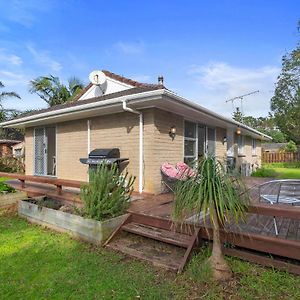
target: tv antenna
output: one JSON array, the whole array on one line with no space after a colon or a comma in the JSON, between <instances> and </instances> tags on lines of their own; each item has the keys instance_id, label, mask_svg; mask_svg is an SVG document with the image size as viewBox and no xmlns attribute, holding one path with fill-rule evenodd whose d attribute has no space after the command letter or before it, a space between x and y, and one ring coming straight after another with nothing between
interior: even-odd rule
<instances>
[{"instance_id":1,"label":"tv antenna","mask_svg":"<svg viewBox=\"0 0 300 300\"><path fill-rule=\"evenodd\" d=\"M230 99L226 100L226 103L231 102L234 109L234 101L239 100L240 100L240 110L243 115L243 103L244 97L246 97L254 94L259 93L259 90L255 90L255 91L250 92L246 94L241 95Z\"/></svg>"}]
</instances>

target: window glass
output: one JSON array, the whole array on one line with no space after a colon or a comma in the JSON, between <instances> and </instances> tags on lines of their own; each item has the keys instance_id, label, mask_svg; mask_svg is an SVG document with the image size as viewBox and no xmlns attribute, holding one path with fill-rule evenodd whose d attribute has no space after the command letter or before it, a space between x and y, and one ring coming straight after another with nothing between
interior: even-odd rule
<instances>
[{"instance_id":1,"label":"window glass","mask_svg":"<svg viewBox=\"0 0 300 300\"><path fill-rule=\"evenodd\" d=\"M209 128L208 126L207 131L207 154L211 155L215 155L215 129L213 128Z\"/></svg>"},{"instance_id":2,"label":"window glass","mask_svg":"<svg viewBox=\"0 0 300 300\"><path fill-rule=\"evenodd\" d=\"M184 144L184 161L187 163L192 163L197 157L196 158L197 141L196 134L197 130L196 128L196 124L191 122L185 121L185 128L184 133L185 131Z\"/></svg>"},{"instance_id":3,"label":"window glass","mask_svg":"<svg viewBox=\"0 0 300 300\"><path fill-rule=\"evenodd\" d=\"M240 135L239 134L237 138L238 146L238 153L239 155L243 154L244 148L244 136Z\"/></svg>"},{"instance_id":4,"label":"window glass","mask_svg":"<svg viewBox=\"0 0 300 300\"><path fill-rule=\"evenodd\" d=\"M196 124L191 122L186 121L185 124L185 137L188 138L196 138Z\"/></svg>"},{"instance_id":5,"label":"window glass","mask_svg":"<svg viewBox=\"0 0 300 300\"><path fill-rule=\"evenodd\" d=\"M256 155L256 139L253 138L252 141L252 155Z\"/></svg>"},{"instance_id":6,"label":"window glass","mask_svg":"<svg viewBox=\"0 0 300 300\"><path fill-rule=\"evenodd\" d=\"M185 156L195 156L195 148L196 142L191 140L185 140Z\"/></svg>"}]
</instances>

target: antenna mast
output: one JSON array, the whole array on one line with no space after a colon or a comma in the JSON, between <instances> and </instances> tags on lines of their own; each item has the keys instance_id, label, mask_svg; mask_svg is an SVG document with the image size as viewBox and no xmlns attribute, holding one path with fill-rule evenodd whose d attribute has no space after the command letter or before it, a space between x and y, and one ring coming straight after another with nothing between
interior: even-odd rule
<instances>
[{"instance_id":1,"label":"antenna mast","mask_svg":"<svg viewBox=\"0 0 300 300\"><path fill-rule=\"evenodd\" d=\"M255 90L255 91L250 92L246 94L241 95L230 99L226 100L226 103L231 102L233 106L235 100L240 100L240 106L241 110L240 110L243 115L243 103L244 97L246 97L254 94L259 93L259 90Z\"/></svg>"}]
</instances>

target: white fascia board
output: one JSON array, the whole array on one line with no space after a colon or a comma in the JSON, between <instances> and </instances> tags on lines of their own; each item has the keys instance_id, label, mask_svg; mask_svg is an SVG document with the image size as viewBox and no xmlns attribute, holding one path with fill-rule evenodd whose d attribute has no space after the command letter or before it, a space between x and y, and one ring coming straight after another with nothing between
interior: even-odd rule
<instances>
[{"instance_id":1,"label":"white fascia board","mask_svg":"<svg viewBox=\"0 0 300 300\"><path fill-rule=\"evenodd\" d=\"M137 99L142 99L147 98L151 99L156 96L160 96L163 94L163 90L155 90L153 91L143 92L137 94L127 95L111 99L97 101L95 102L69 107L51 111L47 111L43 113L33 115L21 118L0 123L0 127L8 127L23 126L32 121L49 119L53 117L61 116L77 112L77 113L84 112L98 108L102 107L111 106L117 104L122 104L123 101L129 101Z\"/></svg>"}]
</instances>

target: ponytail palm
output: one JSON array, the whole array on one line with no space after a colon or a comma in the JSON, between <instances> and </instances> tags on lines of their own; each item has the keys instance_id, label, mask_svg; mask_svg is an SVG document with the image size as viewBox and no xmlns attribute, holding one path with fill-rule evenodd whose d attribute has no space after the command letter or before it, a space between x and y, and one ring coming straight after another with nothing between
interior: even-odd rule
<instances>
[{"instance_id":1,"label":"ponytail palm","mask_svg":"<svg viewBox=\"0 0 300 300\"><path fill-rule=\"evenodd\" d=\"M231 271L222 254L222 247L220 239L220 227L222 227L227 223L233 221L237 223L245 218L245 214L247 206L248 198L242 183L237 179L233 180L232 176L227 173L222 163L211 156L205 158L197 163L197 169L196 176L190 178L185 181L180 181L177 186L175 194L175 200L173 214L173 218L178 221L183 222L186 217L193 213L206 215L209 216L210 221L213 231L213 248L211 257L209 259L215 280L227 280L232 276Z\"/></svg>"}]
</instances>

